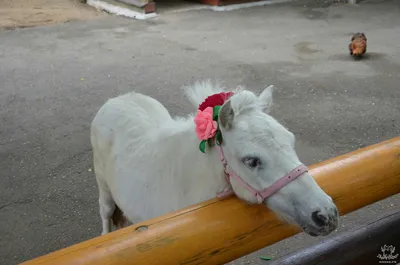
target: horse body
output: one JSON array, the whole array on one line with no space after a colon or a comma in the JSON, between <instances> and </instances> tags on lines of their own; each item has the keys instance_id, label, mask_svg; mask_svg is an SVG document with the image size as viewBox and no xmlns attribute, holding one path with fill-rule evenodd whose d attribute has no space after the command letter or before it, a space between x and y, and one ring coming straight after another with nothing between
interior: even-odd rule
<instances>
[{"instance_id":1,"label":"horse body","mask_svg":"<svg viewBox=\"0 0 400 265\"><path fill-rule=\"evenodd\" d=\"M99 188L99 200L102 219L106 224L103 228L103 234L110 231L109 219L115 208L114 203L119 207L130 222L134 223L149 219L214 197L221 190L228 186L222 174L222 166L214 151L206 156L197 149L199 144L194 131L194 124L191 117L178 119L173 119L166 108L153 98L133 92L124 95L108 100L98 112L92 123L91 132L91 138L94 160L94 168Z\"/></svg>"},{"instance_id":2,"label":"horse body","mask_svg":"<svg viewBox=\"0 0 400 265\"><path fill-rule=\"evenodd\" d=\"M129 93L110 99L100 108L91 125L91 142L93 150L94 168L99 190L99 202L104 234L111 231L111 218L116 209L120 209L130 222L135 223L168 213L211 198L229 186L223 175L224 169L215 148L207 148L206 154L199 151L199 141L195 133L194 116L172 118L166 108L157 100L136 92ZM249 185L259 189L264 188L292 168L300 163L293 151L294 136L270 116L260 112L269 108L272 91L266 90L257 98L252 92L239 90L221 109L221 127L224 137L224 146L227 160ZM310 176L306 174L280 190L264 203L286 220L299 224L304 230L312 235L329 234L337 225L337 211L330 197L324 193ZM222 87L204 81L186 89L189 100L197 107L207 96L224 91ZM231 186L238 197L251 203L256 203L256 199L244 188L232 179ZM253 167L249 165L249 161L255 162L250 154L260 156L259 161L268 161L268 171L266 164ZM264 155L267 145L270 152ZM269 137L264 139L266 132Z\"/></svg>"}]
</instances>

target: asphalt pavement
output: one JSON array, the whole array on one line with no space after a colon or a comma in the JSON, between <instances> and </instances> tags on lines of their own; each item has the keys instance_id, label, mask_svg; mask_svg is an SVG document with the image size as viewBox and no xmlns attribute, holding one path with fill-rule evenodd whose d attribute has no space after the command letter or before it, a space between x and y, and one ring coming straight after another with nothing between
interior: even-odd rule
<instances>
[{"instance_id":1,"label":"asphalt pavement","mask_svg":"<svg viewBox=\"0 0 400 265\"><path fill-rule=\"evenodd\" d=\"M223 12L200 10L181 12L165 12L152 20L140 21L111 16L93 20L0 32L0 264L15 264L100 235L101 225L98 209L96 184L92 169L92 156L89 138L89 126L96 112L107 99L134 89L160 100L170 111L172 115L184 115L193 110L181 93L180 87L202 79L220 80L228 86L243 85L257 93L270 84L276 85L273 115L296 134L299 157L308 165L400 135L400 1L365 1L355 6L340 4L332 5L331 1L300 0L290 3ZM277 257L322 239L300 234L235 261L231 264L268 264L257 255ZM341 218L341 229L347 229L363 223L376 214L400 205L398 195ZM352 34L362 30L368 38L367 57L356 62L348 55L348 45Z\"/></svg>"}]
</instances>

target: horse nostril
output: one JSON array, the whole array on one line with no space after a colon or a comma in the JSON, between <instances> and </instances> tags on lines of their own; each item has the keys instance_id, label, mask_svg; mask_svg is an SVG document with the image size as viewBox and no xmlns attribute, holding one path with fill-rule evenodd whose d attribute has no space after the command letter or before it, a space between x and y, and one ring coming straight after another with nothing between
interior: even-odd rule
<instances>
[{"instance_id":1,"label":"horse nostril","mask_svg":"<svg viewBox=\"0 0 400 265\"><path fill-rule=\"evenodd\" d=\"M312 219L315 223L317 226L321 227L326 225L328 220L328 218L322 214L321 215L320 211L316 211L312 213Z\"/></svg>"}]
</instances>

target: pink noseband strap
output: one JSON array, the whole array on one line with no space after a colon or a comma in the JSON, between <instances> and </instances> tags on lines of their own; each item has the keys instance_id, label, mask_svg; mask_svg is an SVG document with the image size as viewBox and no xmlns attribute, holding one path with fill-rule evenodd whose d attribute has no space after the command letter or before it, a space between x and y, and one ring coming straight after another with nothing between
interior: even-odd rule
<instances>
[{"instance_id":1,"label":"pink noseband strap","mask_svg":"<svg viewBox=\"0 0 400 265\"><path fill-rule=\"evenodd\" d=\"M301 165L295 168L287 174L282 177L273 184L267 188L261 191L256 190L248 184L240 177L234 172L228 170L228 166L222 149L220 146L216 146L220 153L220 158L224 168L225 178L230 185L230 176L236 180L243 186L248 189L251 194L257 198L258 203L262 203L264 200L272 195L277 191L292 181L306 172L308 172L308 168L304 165ZM224 190L223 192L219 192L217 195L219 198L227 196L233 193L233 191L231 188L228 190Z\"/></svg>"}]
</instances>

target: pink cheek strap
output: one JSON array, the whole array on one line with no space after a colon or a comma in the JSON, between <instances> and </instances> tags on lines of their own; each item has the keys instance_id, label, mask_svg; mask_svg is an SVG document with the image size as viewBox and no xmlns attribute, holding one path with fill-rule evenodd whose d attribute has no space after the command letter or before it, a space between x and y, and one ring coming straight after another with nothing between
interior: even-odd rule
<instances>
[{"instance_id":1,"label":"pink cheek strap","mask_svg":"<svg viewBox=\"0 0 400 265\"><path fill-rule=\"evenodd\" d=\"M257 198L258 203L262 203L265 199L273 195L277 191L308 171L308 168L303 164L298 166L285 175L279 179L273 184L267 188L261 191L256 190L247 183L239 176L234 172L227 170L227 165L222 148L219 146L215 146L219 149L221 161L224 167L225 178L229 184L230 182L230 176L236 180L250 192L254 196ZM233 193L232 187L228 189L218 193L217 196L219 198L225 197Z\"/></svg>"}]
</instances>

